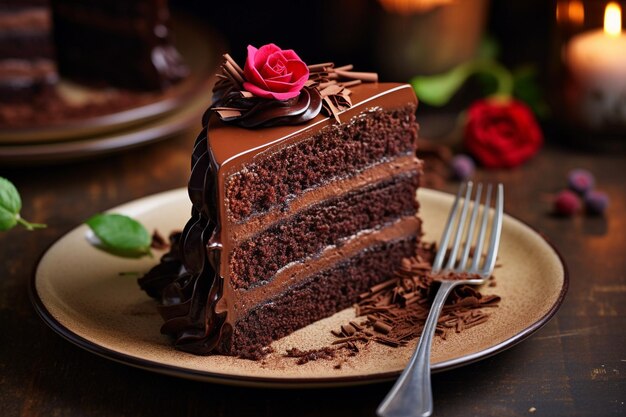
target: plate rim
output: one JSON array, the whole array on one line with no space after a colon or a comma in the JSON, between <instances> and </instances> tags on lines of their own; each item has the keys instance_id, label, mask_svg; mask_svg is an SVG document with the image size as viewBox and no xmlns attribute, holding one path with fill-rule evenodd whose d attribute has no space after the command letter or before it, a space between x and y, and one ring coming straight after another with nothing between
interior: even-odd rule
<instances>
[{"instance_id":1,"label":"plate rim","mask_svg":"<svg viewBox=\"0 0 626 417\"><path fill-rule=\"evenodd\" d=\"M162 363L131 355L104 347L79 335L58 321L48 310L39 296L36 286L37 276L41 261L51 248L81 224L73 227L49 244L35 262L28 285L29 298L37 314L48 327L67 341L89 352L110 360L144 370L187 379L230 385L264 388L284 388L288 389L311 388L322 388L371 384L391 381L400 375L401 370L373 374L315 378L279 378L227 374L186 368ZM486 359L512 347L525 340L549 322L554 316L562 305L569 288L569 270L562 254L544 233L517 217L507 214L511 218L526 226L542 238L556 254L563 269L563 282L557 298L548 311L539 319L513 336L495 345L471 354L434 364L431 368L431 374L450 370ZM179 188L156 193L115 206L119 208L146 199L156 198L185 189ZM431 192L453 196L453 194L433 189L421 188Z\"/></svg>"},{"instance_id":2,"label":"plate rim","mask_svg":"<svg viewBox=\"0 0 626 417\"><path fill-rule=\"evenodd\" d=\"M195 99L190 100L164 116L124 130L114 131L104 135L67 141L44 143L35 143L19 145L0 145L0 162L8 166L43 166L88 159L115 153L125 150L159 142L177 135L193 126L193 122L206 110L206 98L200 94ZM212 79L204 86L208 87L212 83Z\"/></svg>"}]
</instances>

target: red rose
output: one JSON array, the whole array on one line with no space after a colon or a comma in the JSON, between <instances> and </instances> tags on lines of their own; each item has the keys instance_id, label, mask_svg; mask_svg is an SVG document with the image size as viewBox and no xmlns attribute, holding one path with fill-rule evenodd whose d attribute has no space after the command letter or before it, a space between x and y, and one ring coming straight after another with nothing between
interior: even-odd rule
<instances>
[{"instance_id":1,"label":"red rose","mask_svg":"<svg viewBox=\"0 0 626 417\"><path fill-rule=\"evenodd\" d=\"M471 154L487 168L510 168L521 164L533 156L541 146L543 141L542 133L530 109L522 102L515 100L506 101L480 100L473 103L468 110L464 145Z\"/></svg>"},{"instance_id":2,"label":"red rose","mask_svg":"<svg viewBox=\"0 0 626 417\"><path fill-rule=\"evenodd\" d=\"M309 77L309 71L307 66L293 50L282 50L274 44L267 44L258 49L250 45L248 47L248 54L244 69L244 73L246 80L243 85L245 90L259 97L286 100L298 96L300 91Z\"/></svg>"}]
</instances>

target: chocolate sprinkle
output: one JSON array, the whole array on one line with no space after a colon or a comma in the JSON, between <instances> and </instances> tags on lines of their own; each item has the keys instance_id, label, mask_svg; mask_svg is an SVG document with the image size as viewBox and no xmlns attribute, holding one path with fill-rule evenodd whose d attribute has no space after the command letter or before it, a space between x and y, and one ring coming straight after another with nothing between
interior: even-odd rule
<instances>
[{"instance_id":1,"label":"chocolate sprinkle","mask_svg":"<svg viewBox=\"0 0 626 417\"><path fill-rule=\"evenodd\" d=\"M357 316L368 319L360 327L350 326L355 332L346 331L345 325L338 331L331 332L339 339L333 344L339 344L354 341L373 341L393 347L404 346L409 341L420 336L432 302L433 293L432 289L438 279L467 279L473 276L466 274L448 274L444 276L432 273L430 261L435 253L435 245L422 244L416 257L404 259L394 278L372 287L368 292L360 295L358 303L355 307ZM445 339L450 331L458 333L465 329L481 324L488 320L488 316L482 309L498 306L500 296L492 295L484 296L473 287L465 285L454 289L445 305L439 318L436 333ZM489 282L494 282L492 276Z\"/></svg>"}]
</instances>

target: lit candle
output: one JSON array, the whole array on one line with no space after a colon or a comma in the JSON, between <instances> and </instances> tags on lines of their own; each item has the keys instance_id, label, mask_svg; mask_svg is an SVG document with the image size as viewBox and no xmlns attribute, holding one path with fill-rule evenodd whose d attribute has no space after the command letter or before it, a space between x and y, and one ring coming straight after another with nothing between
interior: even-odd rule
<instances>
[{"instance_id":1,"label":"lit candle","mask_svg":"<svg viewBox=\"0 0 626 417\"><path fill-rule=\"evenodd\" d=\"M568 109L575 122L593 130L601 131L608 130L613 131L626 132L626 37L621 30L621 10L618 4L612 2L606 6L604 20L604 30L600 30L584 33L574 37L567 46L565 52L565 60L571 75L571 81L566 92Z\"/></svg>"}]
</instances>

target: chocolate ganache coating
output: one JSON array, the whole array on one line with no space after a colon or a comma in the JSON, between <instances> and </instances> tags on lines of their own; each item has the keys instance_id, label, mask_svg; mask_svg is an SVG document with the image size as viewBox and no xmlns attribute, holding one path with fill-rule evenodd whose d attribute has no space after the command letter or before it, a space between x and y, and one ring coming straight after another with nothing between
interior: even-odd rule
<instances>
[{"instance_id":1,"label":"chocolate ganache coating","mask_svg":"<svg viewBox=\"0 0 626 417\"><path fill-rule=\"evenodd\" d=\"M219 266L222 247L214 237L220 233L217 217L216 187L217 165L211 157L206 145L207 141L207 123L203 120L203 129L196 141L192 155L192 171L188 187L192 208L191 217L180 235L173 237L171 250L161 259L161 263L139 280L139 286L151 296L160 300L159 312L165 322L161 328L161 333L173 336L177 349L204 356L214 351L220 351L219 342L230 339L225 334L233 331L230 325L225 325L226 311L219 309L217 305L222 296L223 288L223 279L219 275Z\"/></svg>"}]
</instances>

